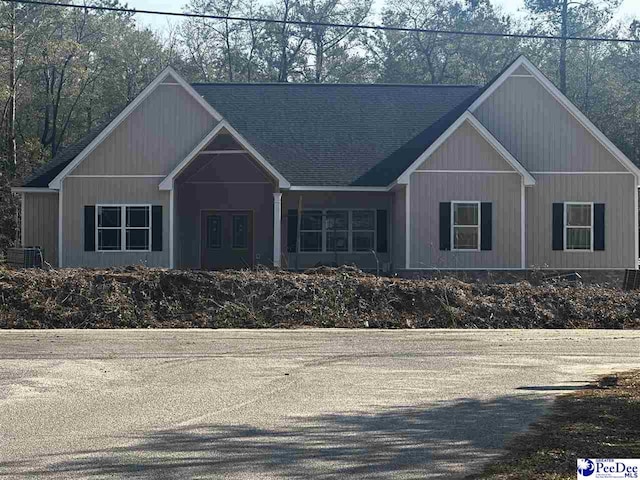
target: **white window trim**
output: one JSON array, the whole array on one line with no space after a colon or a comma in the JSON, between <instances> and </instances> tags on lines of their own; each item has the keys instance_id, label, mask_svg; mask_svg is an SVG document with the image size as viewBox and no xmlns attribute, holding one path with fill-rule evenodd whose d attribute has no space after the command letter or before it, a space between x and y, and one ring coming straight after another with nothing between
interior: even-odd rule
<instances>
[{"instance_id":1,"label":"white window trim","mask_svg":"<svg viewBox=\"0 0 640 480\"><path fill-rule=\"evenodd\" d=\"M371 254L371 250L363 251L355 251L353 248L353 239L352 237L354 232L373 232L373 244L372 249L377 252L377 218L376 209L364 208L327 208L323 209L319 208L310 208L301 211L301 216L306 212L321 212L322 218L322 230L303 230L301 221L301 227L298 232L297 243L297 254L353 254L357 255L366 254ZM327 250L326 233L333 230L327 230L325 220L329 211L348 211L348 229L335 230L338 232L347 232L348 238L348 250L344 251L339 251ZM373 213L373 217L374 225L372 230L353 230L352 215L353 211L368 211ZM322 249L319 251L301 251L301 232L321 232L321 239Z\"/></svg>"},{"instance_id":2,"label":"white window trim","mask_svg":"<svg viewBox=\"0 0 640 480\"><path fill-rule=\"evenodd\" d=\"M451 251L462 252L477 252L481 251L481 201L451 201L451 208L450 233ZM461 249L455 248L455 227L476 227L478 231L478 235L477 248L473 249ZM473 204L477 205L478 211L478 225L456 225L454 212L456 204Z\"/></svg>"},{"instance_id":3,"label":"white window trim","mask_svg":"<svg viewBox=\"0 0 640 480\"><path fill-rule=\"evenodd\" d=\"M123 253L127 252L138 253L148 253L152 251L152 217L152 204L95 204L95 240L96 252L105 253ZM127 229L147 229L149 232L149 248L144 250L130 250L126 249L126 233ZM126 211L127 207L148 207L149 223L149 227L126 227ZM100 207L119 207L121 210L121 227L99 227L98 218L98 213ZM109 249L105 250L100 249L99 244L99 235L98 233L100 228L107 229L119 229L121 237L121 248L118 250Z\"/></svg>"},{"instance_id":4,"label":"white window trim","mask_svg":"<svg viewBox=\"0 0 640 480\"><path fill-rule=\"evenodd\" d=\"M569 252L594 252L594 202L564 202L563 223L563 237L564 251ZM578 226L569 226L567 223L567 213L568 209L567 207L573 205L590 205L590 226L586 227ZM569 228L576 229L590 229L590 249L582 249L568 248L567 239L567 231Z\"/></svg>"}]
</instances>

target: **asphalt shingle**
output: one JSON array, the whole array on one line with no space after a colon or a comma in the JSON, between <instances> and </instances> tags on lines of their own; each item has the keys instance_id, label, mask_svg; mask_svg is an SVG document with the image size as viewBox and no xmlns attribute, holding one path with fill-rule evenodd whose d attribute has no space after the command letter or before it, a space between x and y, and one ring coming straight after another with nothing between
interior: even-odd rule
<instances>
[{"instance_id":1,"label":"asphalt shingle","mask_svg":"<svg viewBox=\"0 0 640 480\"><path fill-rule=\"evenodd\" d=\"M309 186L387 186L421 154L471 103L482 90L476 86L430 85L284 84L193 84L194 89L230 122L292 185ZM24 186L44 187L100 133L103 127L92 132L77 143L67 148L30 178Z\"/></svg>"}]
</instances>

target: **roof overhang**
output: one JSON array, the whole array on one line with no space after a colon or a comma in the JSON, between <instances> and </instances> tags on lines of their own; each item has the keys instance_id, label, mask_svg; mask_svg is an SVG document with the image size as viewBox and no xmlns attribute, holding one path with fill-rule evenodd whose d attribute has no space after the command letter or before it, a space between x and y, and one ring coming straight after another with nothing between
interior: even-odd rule
<instances>
[{"instance_id":1,"label":"roof overhang","mask_svg":"<svg viewBox=\"0 0 640 480\"><path fill-rule=\"evenodd\" d=\"M12 187L11 190L12 193L58 193L58 190L53 189L46 187Z\"/></svg>"},{"instance_id":2,"label":"roof overhang","mask_svg":"<svg viewBox=\"0 0 640 480\"><path fill-rule=\"evenodd\" d=\"M224 131L233 137L246 151L256 161L278 182L279 189L287 189L291 186L284 176L279 173L241 134L230 125L228 121L222 120L202 140L169 174L165 177L159 185L159 190L173 190L176 177L196 158L217 135Z\"/></svg>"},{"instance_id":3,"label":"roof overhang","mask_svg":"<svg viewBox=\"0 0 640 480\"><path fill-rule=\"evenodd\" d=\"M475 100L468 110L473 113L519 68L523 67L530 72L531 76L537 80L545 89L549 93L562 105L566 108L573 117L597 139L628 171L632 173L640 180L640 169L620 150L609 140L607 136L585 116L538 68L524 56L520 56Z\"/></svg>"},{"instance_id":4,"label":"roof overhang","mask_svg":"<svg viewBox=\"0 0 640 480\"><path fill-rule=\"evenodd\" d=\"M288 191L300 191L323 192L388 192L391 188L384 186L291 186Z\"/></svg>"},{"instance_id":5,"label":"roof overhang","mask_svg":"<svg viewBox=\"0 0 640 480\"><path fill-rule=\"evenodd\" d=\"M410 167L405 170L391 186L392 187L397 184L408 184L411 174L416 170L465 122L470 124L497 152L512 168L522 176L525 186L530 186L535 185L536 180L508 150L492 135L470 111L465 111L433 144L414 161Z\"/></svg>"},{"instance_id":6,"label":"roof overhang","mask_svg":"<svg viewBox=\"0 0 640 480\"><path fill-rule=\"evenodd\" d=\"M177 85L183 88L214 118L219 121L222 120L222 115L218 112L201 96L171 67L167 67L114 119L107 125L101 133L78 154L49 184L49 188L59 190L62 180L73 170L125 120L147 97L161 85ZM171 80L165 81L169 76Z\"/></svg>"}]
</instances>

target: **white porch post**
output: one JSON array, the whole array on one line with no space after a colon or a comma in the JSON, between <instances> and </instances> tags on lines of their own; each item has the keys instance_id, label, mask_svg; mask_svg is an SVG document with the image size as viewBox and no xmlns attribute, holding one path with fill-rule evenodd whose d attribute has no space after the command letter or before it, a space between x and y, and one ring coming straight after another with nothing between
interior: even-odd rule
<instances>
[{"instance_id":1,"label":"white porch post","mask_svg":"<svg viewBox=\"0 0 640 480\"><path fill-rule=\"evenodd\" d=\"M273 261L274 267L281 267L281 220L282 212L281 201L282 193L278 192L273 194L274 198L274 242Z\"/></svg>"}]
</instances>

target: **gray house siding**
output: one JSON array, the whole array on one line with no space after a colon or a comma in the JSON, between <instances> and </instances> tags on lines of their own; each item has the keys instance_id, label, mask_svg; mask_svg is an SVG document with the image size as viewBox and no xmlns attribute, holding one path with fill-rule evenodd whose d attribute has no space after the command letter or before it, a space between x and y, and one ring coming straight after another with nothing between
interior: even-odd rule
<instances>
[{"instance_id":1,"label":"gray house siding","mask_svg":"<svg viewBox=\"0 0 640 480\"><path fill-rule=\"evenodd\" d=\"M526 188L527 222L527 268L533 268L584 269L607 268L635 268L635 202L636 191L633 174L588 174L586 175L537 175L537 184L532 188ZM557 202L571 202L571 201L605 203L605 251L577 252L553 251L552 246L552 203Z\"/></svg>"},{"instance_id":2,"label":"gray house siding","mask_svg":"<svg viewBox=\"0 0 640 480\"><path fill-rule=\"evenodd\" d=\"M43 252L44 260L54 266L58 266L58 216L59 198L57 193L23 193L24 205L23 209L24 219L24 237L22 241L23 246L40 246Z\"/></svg>"},{"instance_id":3,"label":"gray house siding","mask_svg":"<svg viewBox=\"0 0 640 480\"><path fill-rule=\"evenodd\" d=\"M571 269L635 268L636 264L636 178L521 65L473 114L536 179L537 184L525 188L525 242L522 238L522 176L468 123L463 123L409 178L409 185L397 185L390 191L282 191L282 267L300 270L322 264L355 264L366 269L376 269L376 255L369 253L307 253L287 252L289 210L297 210L300 199L303 209L366 209L387 211L387 251L376 254L381 266L389 263L395 270L410 269L513 269L526 268ZM61 267L103 267L134 264L168 267L186 268L201 268L202 212L208 210L249 210L253 212L253 251L255 264L273 265L273 193L278 192L277 181L246 153L201 154L176 177L173 192L159 190L159 184L217 124L212 115L179 85L160 85L99 145L62 181ZM85 252L84 206L98 204L143 204L163 206L163 251L149 252ZM552 203L575 201L605 203L605 251L567 252L552 249ZM490 202L492 206L492 250L472 251L440 250L440 203L454 201ZM42 245L48 262L58 264L58 194L25 193L24 198L24 245ZM243 149L224 131L204 149ZM171 200L173 196L174 237L170 238ZM176 83L170 75L165 81ZM311 175L314 165L306 167Z\"/></svg>"},{"instance_id":4,"label":"gray house siding","mask_svg":"<svg viewBox=\"0 0 640 480\"><path fill-rule=\"evenodd\" d=\"M465 122L420 166L417 170L475 170L498 171L515 171L478 132L473 126Z\"/></svg>"},{"instance_id":5,"label":"gray house siding","mask_svg":"<svg viewBox=\"0 0 640 480\"><path fill-rule=\"evenodd\" d=\"M405 254L406 248L406 187L402 187L393 192L392 207L392 260L394 270L403 269L406 267L406 258Z\"/></svg>"},{"instance_id":6,"label":"gray house siding","mask_svg":"<svg viewBox=\"0 0 640 480\"><path fill-rule=\"evenodd\" d=\"M202 235L201 228L201 212L205 210L249 210L253 212L254 251L256 264L273 265L273 195L275 188L273 181L251 158L244 154L211 155L207 154L198 156L176 180L175 194L176 212L177 249L176 266L180 268L200 268Z\"/></svg>"},{"instance_id":7,"label":"gray house siding","mask_svg":"<svg viewBox=\"0 0 640 480\"><path fill-rule=\"evenodd\" d=\"M496 269L521 268L520 200L521 196L521 176L516 173L502 174L474 173L415 173L411 175L410 186L410 233L411 237L410 268L467 269ZM470 201L491 202L493 215L492 228L492 249L488 251L448 251L440 250L439 237L439 203L454 201Z\"/></svg>"},{"instance_id":8,"label":"gray house siding","mask_svg":"<svg viewBox=\"0 0 640 480\"><path fill-rule=\"evenodd\" d=\"M62 200L63 205L62 266L67 267L103 267L139 264L156 267L169 267L169 192L159 191L158 187L159 179L155 178L80 178L68 177L63 181ZM146 204L163 206L163 251L145 252L108 252L84 251L84 206L98 204Z\"/></svg>"},{"instance_id":9,"label":"gray house siding","mask_svg":"<svg viewBox=\"0 0 640 480\"><path fill-rule=\"evenodd\" d=\"M282 199L282 210L283 214L282 229L283 261L283 267L298 269L310 268L320 264L325 265L336 263L341 264L355 264L364 269L376 269L376 257L370 252L363 253L312 253L308 252L296 253L287 252L287 231L288 223L287 212L291 209L297 210L300 197L302 197L302 206L304 210L331 209L364 209L387 210L387 231L391 233L392 193L378 192L283 192ZM380 267L385 263L389 263L391 258L391 252L377 254ZM392 246L392 234L389 233L388 242L388 251Z\"/></svg>"},{"instance_id":10,"label":"gray house siding","mask_svg":"<svg viewBox=\"0 0 640 480\"><path fill-rule=\"evenodd\" d=\"M526 267L531 268L635 268L635 189L634 177L590 132L533 77L510 77L473 113L485 126L536 178L538 184L526 189ZM605 251L587 252L566 252L552 250L552 204L566 201L582 201L606 204ZM616 172L616 174L574 174L578 172ZM522 67L516 74L527 74Z\"/></svg>"},{"instance_id":11,"label":"gray house siding","mask_svg":"<svg viewBox=\"0 0 640 480\"><path fill-rule=\"evenodd\" d=\"M553 171L626 171L613 155L556 100L534 77L510 77L473 113L481 122L512 154L530 173Z\"/></svg>"},{"instance_id":12,"label":"gray house siding","mask_svg":"<svg viewBox=\"0 0 640 480\"><path fill-rule=\"evenodd\" d=\"M180 86L172 85L160 85L86 158L72 171L70 175L168 175L215 126L216 121L201 105Z\"/></svg>"},{"instance_id":13,"label":"gray house siding","mask_svg":"<svg viewBox=\"0 0 640 480\"><path fill-rule=\"evenodd\" d=\"M410 268L519 268L521 264L521 249L520 206L522 178L511 166L478 132L471 124L464 123L410 176ZM485 251L450 251L440 250L440 219L439 214L440 202L475 201L492 202L492 249ZM426 172L423 170L465 170L456 173L438 172Z\"/></svg>"}]
</instances>

